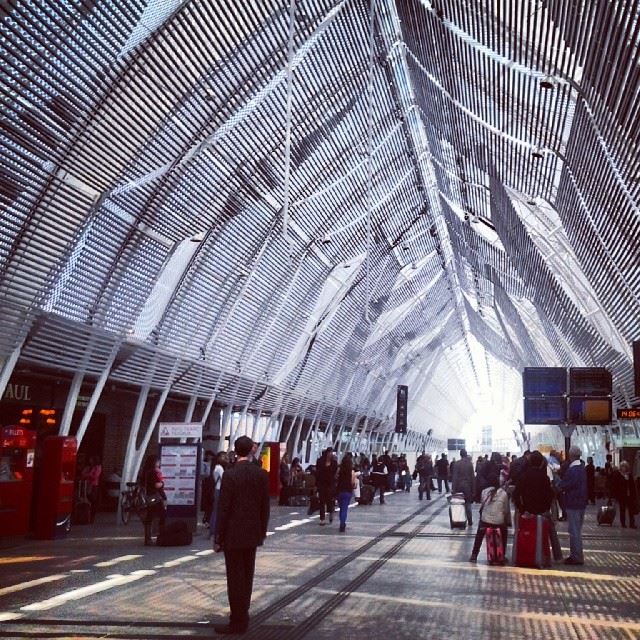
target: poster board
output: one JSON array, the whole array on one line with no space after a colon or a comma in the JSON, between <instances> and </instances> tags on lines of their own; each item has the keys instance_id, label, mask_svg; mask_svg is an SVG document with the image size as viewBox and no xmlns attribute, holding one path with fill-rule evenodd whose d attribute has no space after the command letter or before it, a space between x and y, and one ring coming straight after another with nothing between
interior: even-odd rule
<instances>
[{"instance_id":1,"label":"poster board","mask_svg":"<svg viewBox=\"0 0 640 640\"><path fill-rule=\"evenodd\" d=\"M167 497L167 506L195 506L197 502L197 488L199 449L197 444L179 445L163 445L161 449L161 467L164 478L165 485L164 489Z\"/></svg>"}]
</instances>

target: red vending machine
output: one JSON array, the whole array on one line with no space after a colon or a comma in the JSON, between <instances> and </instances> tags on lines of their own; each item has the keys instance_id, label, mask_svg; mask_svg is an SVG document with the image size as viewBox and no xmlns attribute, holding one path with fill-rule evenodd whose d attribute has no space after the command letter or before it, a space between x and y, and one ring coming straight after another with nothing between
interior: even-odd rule
<instances>
[{"instance_id":1,"label":"red vending machine","mask_svg":"<svg viewBox=\"0 0 640 640\"><path fill-rule=\"evenodd\" d=\"M19 426L7 426L0 429L0 536L22 536L28 533L32 493L36 432Z\"/></svg>"},{"instance_id":2,"label":"red vending machine","mask_svg":"<svg viewBox=\"0 0 640 640\"><path fill-rule=\"evenodd\" d=\"M36 506L34 534L35 539L51 539L65 536L69 532L74 493L74 485L77 445L75 438L66 436L50 436L44 439Z\"/></svg>"}]
</instances>

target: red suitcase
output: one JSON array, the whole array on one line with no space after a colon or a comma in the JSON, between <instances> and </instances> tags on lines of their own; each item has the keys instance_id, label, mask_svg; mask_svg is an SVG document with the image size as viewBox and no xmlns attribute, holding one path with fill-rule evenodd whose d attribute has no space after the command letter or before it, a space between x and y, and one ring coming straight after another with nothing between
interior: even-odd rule
<instances>
[{"instance_id":1,"label":"red suitcase","mask_svg":"<svg viewBox=\"0 0 640 640\"><path fill-rule=\"evenodd\" d=\"M514 565L521 567L543 568L551 566L549 523L545 517L533 515L528 513L523 513L517 519L513 553L514 557Z\"/></svg>"},{"instance_id":2,"label":"red suitcase","mask_svg":"<svg viewBox=\"0 0 640 640\"><path fill-rule=\"evenodd\" d=\"M488 527L485 532L487 560L490 565L503 565L505 560L504 556L503 545L501 530L496 527Z\"/></svg>"}]
</instances>

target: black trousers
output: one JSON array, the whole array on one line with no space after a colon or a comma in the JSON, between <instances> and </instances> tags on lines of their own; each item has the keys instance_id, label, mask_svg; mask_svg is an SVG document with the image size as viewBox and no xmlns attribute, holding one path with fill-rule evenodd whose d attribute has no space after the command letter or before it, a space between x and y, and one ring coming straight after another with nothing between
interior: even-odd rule
<instances>
[{"instance_id":1,"label":"black trousers","mask_svg":"<svg viewBox=\"0 0 640 640\"><path fill-rule=\"evenodd\" d=\"M387 476L372 475L374 483L373 485L374 491L372 501L375 497L376 491L379 491L380 504L384 504L384 494L387 488Z\"/></svg>"},{"instance_id":2,"label":"black trousers","mask_svg":"<svg viewBox=\"0 0 640 640\"><path fill-rule=\"evenodd\" d=\"M320 520L324 521L326 512L332 519L335 506L335 499L333 491L331 488L323 487L318 487L318 493L320 505Z\"/></svg>"},{"instance_id":3,"label":"black trousers","mask_svg":"<svg viewBox=\"0 0 640 640\"><path fill-rule=\"evenodd\" d=\"M162 532L165 523L166 513L166 508L163 502L160 502L155 505L147 509L144 519L144 528L145 544L151 544L152 540L152 526L153 520L157 518L159 521L159 531Z\"/></svg>"},{"instance_id":4,"label":"black trousers","mask_svg":"<svg viewBox=\"0 0 640 640\"><path fill-rule=\"evenodd\" d=\"M255 566L256 547L244 549L225 549L224 553L225 557L228 596L230 607L230 626L246 630L249 622L249 614Z\"/></svg>"},{"instance_id":5,"label":"black trousers","mask_svg":"<svg viewBox=\"0 0 640 640\"><path fill-rule=\"evenodd\" d=\"M634 505L632 500L629 497L621 496L618 498L620 513L620 522L622 526L626 526L626 517L627 511L629 516L629 525L634 528L635 524Z\"/></svg>"},{"instance_id":6,"label":"black trousers","mask_svg":"<svg viewBox=\"0 0 640 640\"><path fill-rule=\"evenodd\" d=\"M427 476L419 476L419 499L422 500L423 498L423 494L426 493L427 500L431 499L430 493L431 489L431 478Z\"/></svg>"}]
</instances>

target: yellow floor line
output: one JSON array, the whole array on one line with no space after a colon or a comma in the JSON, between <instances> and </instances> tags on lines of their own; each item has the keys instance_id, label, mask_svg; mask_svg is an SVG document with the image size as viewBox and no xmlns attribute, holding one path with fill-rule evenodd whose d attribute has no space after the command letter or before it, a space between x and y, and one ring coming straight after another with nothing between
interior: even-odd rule
<instances>
[{"instance_id":1,"label":"yellow floor line","mask_svg":"<svg viewBox=\"0 0 640 640\"><path fill-rule=\"evenodd\" d=\"M586 618L564 614L526 612L494 611L490 609L464 606L460 601L452 602L429 600L422 600L396 597L385 594L375 594L359 592L351 592L348 596L362 599L379 600L386 603L393 602L414 607L429 607L445 609L463 610L468 613L478 616L478 621L484 616L505 617L515 619L538 620L547 623L552 622L569 625L575 624L588 627L590 626L629 631L640 631L640 622L625 622L617 620L605 619ZM335 591L320 589L313 589L319 593L335 595Z\"/></svg>"},{"instance_id":2,"label":"yellow floor line","mask_svg":"<svg viewBox=\"0 0 640 640\"><path fill-rule=\"evenodd\" d=\"M468 563L465 559L458 562L439 562L431 559L401 558L391 558L386 562L414 566L418 564L430 567L444 567L464 571L472 571L505 572L523 575L548 576L596 581L604 582L609 581L615 582L636 581L640 580L640 576L622 576L589 572L582 570L548 569L540 569L517 567L507 565L503 567L484 564L481 560L476 564ZM363 556L363 559L374 560L378 558L373 556Z\"/></svg>"}]
</instances>

